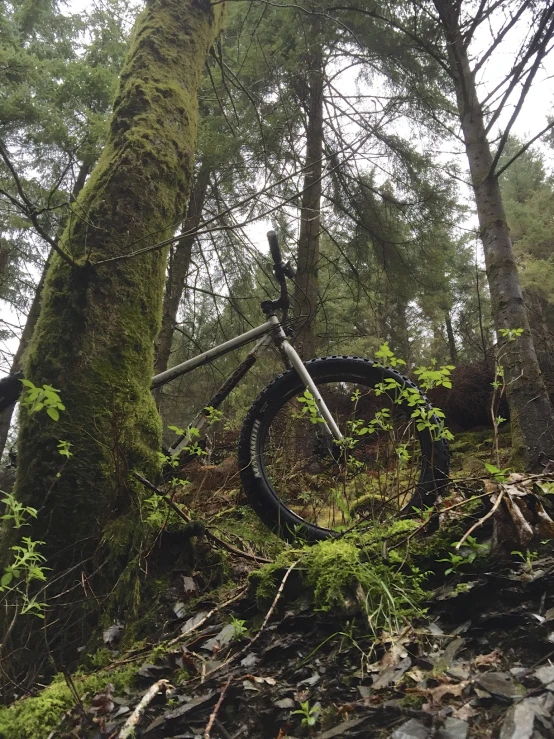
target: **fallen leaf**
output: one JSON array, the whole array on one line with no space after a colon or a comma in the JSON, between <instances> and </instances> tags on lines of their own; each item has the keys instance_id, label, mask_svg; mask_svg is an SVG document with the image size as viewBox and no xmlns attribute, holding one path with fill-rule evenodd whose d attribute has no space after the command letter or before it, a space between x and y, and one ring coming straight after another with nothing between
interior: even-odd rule
<instances>
[{"instance_id":1,"label":"fallen leaf","mask_svg":"<svg viewBox=\"0 0 554 739\"><path fill-rule=\"evenodd\" d=\"M466 721L470 719L478 713L468 702L459 708L453 708L452 715L454 717Z\"/></svg>"},{"instance_id":2,"label":"fallen leaf","mask_svg":"<svg viewBox=\"0 0 554 739\"><path fill-rule=\"evenodd\" d=\"M391 684L396 684L401 679L404 674L411 666L412 662L410 657L406 657L400 661L400 662L381 671L377 678L374 681L372 686L374 690L382 689Z\"/></svg>"},{"instance_id":3,"label":"fallen leaf","mask_svg":"<svg viewBox=\"0 0 554 739\"><path fill-rule=\"evenodd\" d=\"M479 655L472 661L476 667L495 666L501 662L502 658L502 654L497 648L495 650L487 654Z\"/></svg>"},{"instance_id":4,"label":"fallen leaf","mask_svg":"<svg viewBox=\"0 0 554 739\"><path fill-rule=\"evenodd\" d=\"M88 713L94 714L95 716L104 715L111 713L115 706L113 699L114 684L109 683L106 687L104 692L98 693L92 698L90 707L88 709Z\"/></svg>"},{"instance_id":5,"label":"fallen leaf","mask_svg":"<svg viewBox=\"0 0 554 739\"><path fill-rule=\"evenodd\" d=\"M449 695L456 697L460 696L467 685L469 681L464 681L457 683L444 683L432 688L417 688L409 689L405 692L415 695L425 696L429 701L427 710L433 709L439 706L444 696Z\"/></svg>"}]
</instances>

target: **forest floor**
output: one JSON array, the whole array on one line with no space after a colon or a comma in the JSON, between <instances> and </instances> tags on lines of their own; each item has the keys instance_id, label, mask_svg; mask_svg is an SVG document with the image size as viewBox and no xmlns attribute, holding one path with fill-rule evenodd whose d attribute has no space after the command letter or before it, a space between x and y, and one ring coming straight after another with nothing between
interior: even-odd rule
<instances>
[{"instance_id":1,"label":"forest floor","mask_svg":"<svg viewBox=\"0 0 554 739\"><path fill-rule=\"evenodd\" d=\"M228 540L237 543L252 526L248 558L225 553L225 576L216 590L201 563L210 561L209 542L196 541L196 565L188 572L175 572L171 584L152 606L155 627L138 643L123 649L125 625L116 623L104 632L104 644L87 668L71 678L61 676L38 697L21 701L0 715L0 730L7 739L126 739L130 737L153 739L260 739L357 737L387 739L547 739L554 736L554 550L551 538L542 534L518 542L514 514L507 505L503 518L496 520L487 506L454 523L443 518L439 530L402 532L402 555L394 558L376 538L360 560L353 560L349 544L325 544L296 550L271 543L262 551L264 536L244 511L240 523L227 516ZM532 510L536 481L513 475L499 483L474 481L472 490L519 501L518 512ZM489 432L460 438L453 449L458 478L475 472L478 460L490 453ZM398 571L409 563L406 575L374 592L369 580L361 586L355 575L361 565L382 578L384 565ZM451 544L478 521L482 521L455 562ZM490 546L509 526L515 553ZM333 569L351 568L336 590L328 568L330 555ZM263 566L251 559L270 552L277 563ZM22 728L39 715L45 728ZM376 550L382 563L371 570Z\"/></svg>"}]
</instances>

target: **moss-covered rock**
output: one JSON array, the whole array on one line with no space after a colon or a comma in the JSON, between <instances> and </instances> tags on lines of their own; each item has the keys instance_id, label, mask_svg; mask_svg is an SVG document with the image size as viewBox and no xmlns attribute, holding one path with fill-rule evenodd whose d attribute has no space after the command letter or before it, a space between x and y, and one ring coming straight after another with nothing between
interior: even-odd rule
<instances>
[{"instance_id":1,"label":"moss-covered rock","mask_svg":"<svg viewBox=\"0 0 554 739\"><path fill-rule=\"evenodd\" d=\"M0 739L45 739L58 724L66 711L75 705L76 699L67 685L63 675L57 675L51 684L36 696L24 698L7 707L0 708ZM136 665L128 665L117 670L102 672L86 676L77 674L71 678L80 697L86 693L90 699L95 694L105 690L110 682L117 693L132 684L136 670Z\"/></svg>"}]
</instances>

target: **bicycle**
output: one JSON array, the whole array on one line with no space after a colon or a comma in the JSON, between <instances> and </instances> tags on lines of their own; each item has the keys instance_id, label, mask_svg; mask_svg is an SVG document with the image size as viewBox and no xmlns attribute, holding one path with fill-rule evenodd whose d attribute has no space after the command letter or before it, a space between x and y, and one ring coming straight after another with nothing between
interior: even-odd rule
<instances>
[{"instance_id":1,"label":"bicycle","mask_svg":"<svg viewBox=\"0 0 554 739\"><path fill-rule=\"evenodd\" d=\"M152 390L257 339L255 346L166 452L168 459L187 463L192 457L181 453L189 449L194 436L205 429L211 417L256 362L260 352L274 344L286 369L262 390L245 417L239 437L238 459L241 482L250 506L267 526L284 539L313 542L334 536L364 521L367 526L394 516L410 514L415 508L432 504L448 478L448 446L440 432L441 422L417 386L395 370L368 359L351 356L329 356L303 362L288 338L289 296L286 278L295 279L291 264L283 262L275 231L267 233L275 277L280 287L280 298L260 303L266 322L153 377Z\"/></svg>"}]
</instances>

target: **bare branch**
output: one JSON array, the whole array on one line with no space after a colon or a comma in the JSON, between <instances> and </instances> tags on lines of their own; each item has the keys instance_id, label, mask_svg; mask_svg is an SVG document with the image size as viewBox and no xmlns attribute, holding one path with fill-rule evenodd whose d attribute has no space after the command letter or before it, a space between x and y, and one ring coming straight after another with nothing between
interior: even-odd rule
<instances>
[{"instance_id":1,"label":"bare branch","mask_svg":"<svg viewBox=\"0 0 554 739\"><path fill-rule=\"evenodd\" d=\"M554 127L554 119L549 124L525 144L501 169L493 175L498 178L507 169L523 154L527 151L532 144L540 138L546 133Z\"/></svg>"},{"instance_id":2,"label":"bare branch","mask_svg":"<svg viewBox=\"0 0 554 739\"><path fill-rule=\"evenodd\" d=\"M48 235L46 231L42 228L37 216L37 211L35 207L25 194L21 181L10 159L7 151L2 141L0 141L0 155L10 172L14 180L17 190L22 202L21 203L4 191L1 192L8 197L12 203L18 207L30 220L37 232L66 263L75 268L79 268L78 263L60 247L57 241Z\"/></svg>"}]
</instances>

